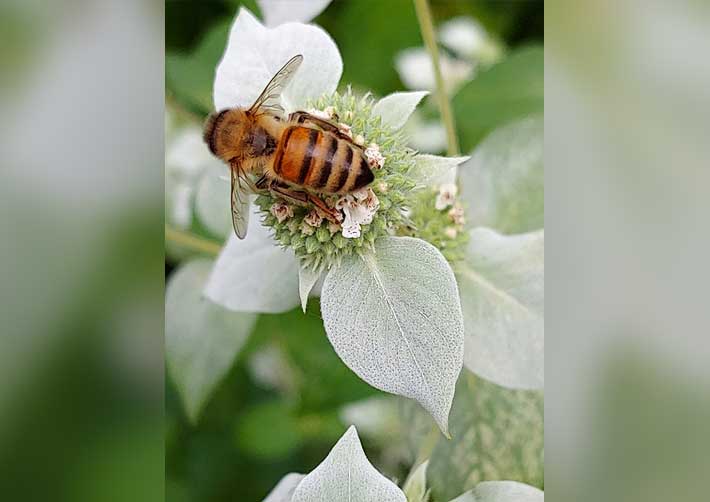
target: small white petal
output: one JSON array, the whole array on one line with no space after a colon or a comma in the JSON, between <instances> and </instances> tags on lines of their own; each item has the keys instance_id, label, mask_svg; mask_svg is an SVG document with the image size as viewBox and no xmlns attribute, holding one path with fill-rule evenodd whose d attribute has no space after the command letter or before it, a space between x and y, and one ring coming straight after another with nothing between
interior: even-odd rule
<instances>
[{"instance_id":1,"label":"small white petal","mask_svg":"<svg viewBox=\"0 0 710 502\"><path fill-rule=\"evenodd\" d=\"M382 119L383 123L397 130L403 126L418 104L425 96L429 94L427 91L417 91L415 92L399 92L391 94L379 100L373 108L373 115L379 115Z\"/></svg>"},{"instance_id":2,"label":"small white petal","mask_svg":"<svg viewBox=\"0 0 710 502\"><path fill-rule=\"evenodd\" d=\"M472 18L466 17L458 17L448 21L441 25L439 32L439 38L444 45L456 53L469 57L473 56L482 49L487 40L488 36L485 30L477 21Z\"/></svg>"},{"instance_id":3,"label":"small white petal","mask_svg":"<svg viewBox=\"0 0 710 502\"><path fill-rule=\"evenodd\" d=\"M306 475L295 473L289 473L279 481L279 482L263 501L264 502L291 502L295 490L298 485Z\"/></svg>"},{"instance_id":4,"label":"small white petal","mask_svg":"<svg viewBox=\"0 0 710 502\"><path fill-rule=\"evenodd\" d=\"M214 234L221 237L226 237L233 231L232 226L230 202L230 183L222 178L225 171L225 166L219 162L219 165L209 167L205 172L200 180L197 190L196 199L196 212L201 222Z\"/></svg>"},{"instance_id":5,"label":"small white petal","mask_svg":"<svg viewBox=\"0 0 710 502\"><path fill-rule=\"evenodd\" d=\"M294 23L287 23L272 29L264 27L247 9L241 8L230 33L228 44L222 59L217 68L214 86L214 101L216 110L238 106L251 106L275 73L292 57L299 54L304 55L304 60L288 87L282 92L282 103L287 112L304 107L308 99L335 92L342 73L342 60L336 44L326 32L317 26Z\"/></svg>"},{"instance_id":6,"label":"small white petal","mask_svg":"<svg viewBox=\"0 0 710 502\"><path fill-rule=\"evenodd\" d=\"M300 482L293 495L292 502L319 502L323 501L336 502L407 502L404 493L393 483L382 475L370 464L364 452L355 428L351 426L337 443L323 462Z\"/></svg>"},{"instance_id":7,"label":"small white petal","mask_svg":"<svg viewBox=\"0 0 710 502\"><path fill-rule=\"evenodd\" d=\"M243 241L232 234L219 256L205 288L205 294L210 300L231 310L250 312L277 313L290 310L299 304L298 283L298 262L292 251L279 248L269 234L269 230L258 221L258 215L252 214L249 232Z\"/></svg>"},{"instance_id":8,"label":"small white petal","mask_svg":"<svg viewBox=\"0 0 710 502\"><path fill-rule=\"evenodd\" d=\"M299 269L299 293L303 312L305 313L309 296L315 284L317 283L321 276L321 272L315 272L313 268L300 266Z\"/></svg>"},{"instance_id":9,"label":"small white petal","mask_svg":"<svg viewBox=\"0 0 710 502\"><path fill-rule=\"evenodd\" d=\"M273 27L286 22L308 22L317 16L329 5L332 0L257 0L258 5L264 18L265 24L270 27Z\"/></svg>"},{"instance_id":10,"label":"small white petal","mask_svg":"<svg viewBox=\"0 0 710 502\"><path fill-rule=\"evenodd\" d=\"M396 56L395 65L402 81L406 87L412 89L434 91L436 87L434 72L430 57L425 48L410 48L402 51ZM474 68L470 62L454 59L443 53L440 56L440 67L445 86L448 93L452 93L473 76Z\"/></svg>"}]
</instances>

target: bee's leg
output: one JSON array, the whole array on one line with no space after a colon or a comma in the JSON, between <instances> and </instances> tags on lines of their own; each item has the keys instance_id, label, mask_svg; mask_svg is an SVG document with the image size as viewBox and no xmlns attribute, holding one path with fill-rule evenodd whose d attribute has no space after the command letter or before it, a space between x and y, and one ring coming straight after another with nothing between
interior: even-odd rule
<instances>
[{"instance_id":1,"label":"bee's leg","mask_svg":"<svg viewBox=\"0 0 710 502\"><path fill-rule=\"evenodd\" d=\"M282 198L287 200L292 203L303 206L307 206L309 201L306 193L302 191L293 190L278 184L273 183L269 186L269 190L276 195Z\"/></svg>"},{"instance_id":2,"label":"bee's leg","mask_svg":"<svg viewBox=\"0 0 710 502\"><path fill-rule=\"evenodd\" d=\"M326 203L319 197L303 191L291 189L278 184L272 184L269 189L277 195L298 205L302 205L306 206L310 203L316 206L326 219L334 223L340 223L341 219L339 212L332 208L328 207Z\"/></svg>"},{"instance_id":3,"label":"bee's leg","mask_svg":"<svg viewBox=\"0 0 710 502\"><path fill-rule=\"evenodd\" d=\"M268 190L269 188L269 184L270 180L269 179L266 175L262 175L256 182L255 184L255 188L259 191Z\"/></svg>"},{"instance_id":4,"label":"bee's leg","mask_svg":"<svg viewBox=\"0 0 710 502\"><path fill-rule=\"evenodd\" d=\"M332 208L328 207L326 203L320 198L316 196L311 194L307 194L308 200L312 203L322 212L324 217L333 223L339 224L342 220L340 212Z\"/></svg>"},{"instance_id":5,"label":"bee's leg","mask_svg":"<svg viewBox=\"0 0 710 502\"><path fill-rule=\"evenodd\" d=\"M289 115L288 120L290 121L294 121L301 124L310 123L317 126L326 131L332 132L342 139L362 149L362 145L357 145L350 136L347 135L342 132L336 123L315 116L303 111L296 111Z\"/></svg>"}]
</instances>

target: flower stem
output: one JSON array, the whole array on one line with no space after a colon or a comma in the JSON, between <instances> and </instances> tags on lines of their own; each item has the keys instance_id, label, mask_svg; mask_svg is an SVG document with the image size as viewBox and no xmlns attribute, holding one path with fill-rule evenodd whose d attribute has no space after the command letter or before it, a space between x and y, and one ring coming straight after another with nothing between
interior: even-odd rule
<instances>
[{"instance_id":1,"label":"flower stem","mask_svg":"<svg viewBox=\"0 0 710 502\"><path fill-rule=\"evenodd\" d=\"M440 66L438 47L428 0L414 0L415 8L424 42L431 58L435 78L436 88L436 94L441 117L445 127L447 138L447 152L449 156L455 156L459 154L459 147L456 133L454 120L449 100L445 88Z\"/></svg>"},{"instance_id":2,"label":"flower stem","mask_svg":"<svg viewBox=\"0 0 710 502\"><path fill-rule=\"evenodd\" d=\"M165 240L171 242L189 250L213 256L217 256L221 250L221 245L214 241L203 238L189 232L176 229L166 224L165 227Z\"/></svg>"}]
</instances>

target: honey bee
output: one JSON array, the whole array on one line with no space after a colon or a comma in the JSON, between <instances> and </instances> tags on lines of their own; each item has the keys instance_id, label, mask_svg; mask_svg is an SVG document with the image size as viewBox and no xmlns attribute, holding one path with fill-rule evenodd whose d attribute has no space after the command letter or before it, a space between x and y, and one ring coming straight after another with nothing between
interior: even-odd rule
<instances>
[{"instance_id":1,"label":"honey bee","mask_svg":"<svg viewBox=\"0 0 710 502\"><path fill-rule=\"evenodd\" d=\"M302 111L297 111L285 117L280 103L280 96L304 59L300 54L291 59L277 72L250 108L235 107L215 112L208 117L204 130L204 139L212 153L230 166L231 176L231 207L234 230L239 239L246 236L249 216L249 192L269 191L274 195L300 205L315 205L328 220L338 222L338 213L327 205L319 195L345 194L364 187L373 181L374 175L367 162L363 148L341 131L337 124ZM261 176L255 183L249 175Z\"/></svg>"}]
</instances>

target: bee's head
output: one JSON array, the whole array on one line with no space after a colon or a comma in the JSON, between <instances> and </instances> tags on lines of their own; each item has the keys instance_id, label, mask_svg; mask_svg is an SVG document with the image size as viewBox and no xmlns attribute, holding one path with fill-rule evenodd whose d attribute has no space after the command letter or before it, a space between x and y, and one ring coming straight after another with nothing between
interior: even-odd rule
<instances>
[{"instance_id":1,"label":"bee's head","mask_svg":"<svg viewBox=\"0 0 710 502\"><path fill-rule=\"evenodd\" d=\"M244 137L250 124L250 118L245 110L238 108L231 108L212 113L207 119L204 128L203 138L209 147L210 151L215 155L226 160L234 156L239 154Z\"/></svg>"}]
</instances>

